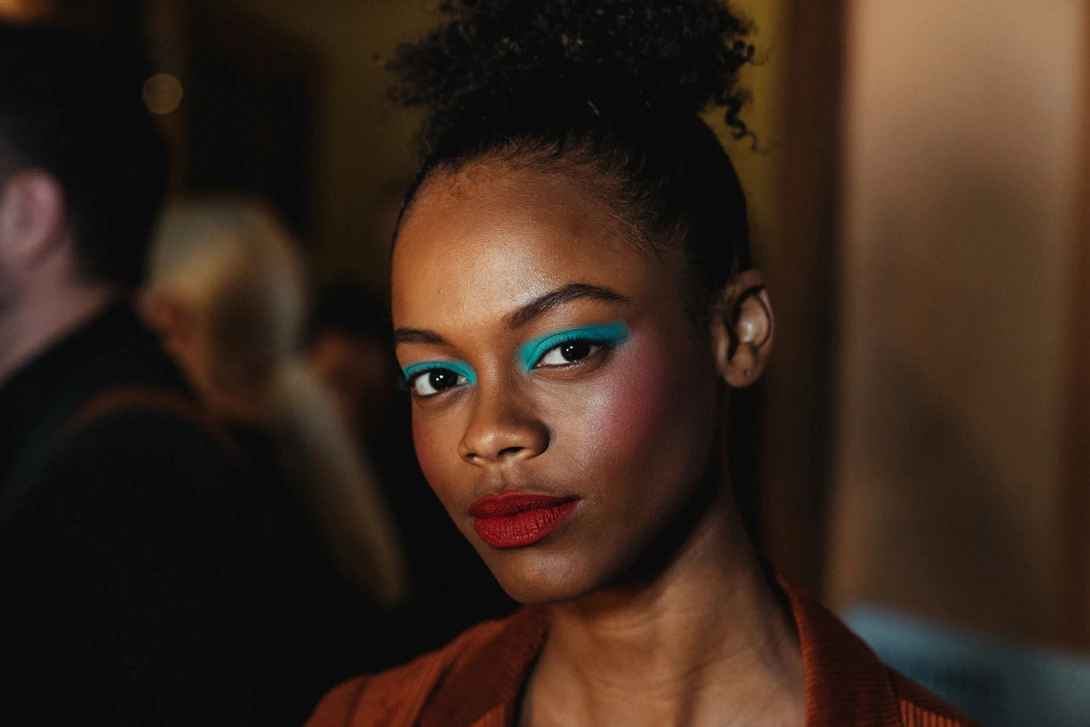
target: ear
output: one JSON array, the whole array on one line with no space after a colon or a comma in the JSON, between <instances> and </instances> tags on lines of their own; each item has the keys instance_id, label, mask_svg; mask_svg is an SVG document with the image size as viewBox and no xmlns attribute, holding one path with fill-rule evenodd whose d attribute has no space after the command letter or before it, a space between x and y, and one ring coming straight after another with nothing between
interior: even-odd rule
<instances>
[{"instance_id":1,"label":"ear","mask_svg":"<svg viewBox=\"0 0 1090 727\"><path fill-rule=\"evenodd\" d=\"M57 245L67 238L65 195L59 182L50 173L35 169L26 169L16 173L9 178L0 193L0 238L4 244L4 258L24 270L31 271L39 261L56 250Z\"/></svg>"},{"instance_id":2,"label":"ear","mask_svg":"<svg viewBox=\"0 0 1090 727\"><path fill-rule=\"evenodd\" d=\"M723 291L714 308L711 329L716 366L720 376L733 388L744 388L754 383L762 373L772 348L774 333L774 319L763 276L758 270L748 270L735 275Z\"/></svg>"}]
</instances>

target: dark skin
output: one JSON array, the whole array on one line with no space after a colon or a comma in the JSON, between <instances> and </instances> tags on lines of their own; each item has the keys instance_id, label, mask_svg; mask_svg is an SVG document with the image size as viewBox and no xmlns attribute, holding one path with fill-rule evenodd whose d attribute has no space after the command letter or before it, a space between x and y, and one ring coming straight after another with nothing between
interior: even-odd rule
<instances>
[{"instance_id":1,"label":"dark skin","mask_svg":"<svg viewBox=\"0 0 1090 727\"><path fill-rule=\"evenodd\" d=\"M653 252L634 243L628 223L577 178L483 159L455 173L437 173L421 188L399 232L393 259L393 311L400 365L456 361L469 376L420 374L412 380L414 437L423 472L451 516L511 596L525 603L548 604L553 620L545 645L528 679L519 711L521 725L803 725L805 700L802 663L793 623L768 584L743 531L729 488L723 485L721 433L726 388L750 385L761 373L773 341L773 317L759 272L737 273L715 304L710 330L697 329L679 292L683 262L677 252ZM577 507L560 527L532 546L493 548L480 538L467 511L475 499L507 489L577 499ZM624 341L590 341L550 352L528 366L518 355L525 342L555 332L604 325L625 326Z\"/></svg>"}]
</instances>

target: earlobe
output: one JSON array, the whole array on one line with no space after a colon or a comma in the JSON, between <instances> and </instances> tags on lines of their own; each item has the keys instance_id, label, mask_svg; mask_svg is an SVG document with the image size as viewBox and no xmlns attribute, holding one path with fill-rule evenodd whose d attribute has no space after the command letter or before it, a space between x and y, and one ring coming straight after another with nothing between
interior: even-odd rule
<instances>
[{"instance_id":1,"label":"earlobe","mask_svg":"<svg viewBox=\"0 0 1090 727\"><path fill-rule=\"evenodd\" d=\"M712 328L713 344L717 370L725 382L733 388L744 388L759 380L771 351L774 334L774 319L763 276L759 271L749 270L738 274L725 289L715 308Z\"/></svg>"}]
</instances>

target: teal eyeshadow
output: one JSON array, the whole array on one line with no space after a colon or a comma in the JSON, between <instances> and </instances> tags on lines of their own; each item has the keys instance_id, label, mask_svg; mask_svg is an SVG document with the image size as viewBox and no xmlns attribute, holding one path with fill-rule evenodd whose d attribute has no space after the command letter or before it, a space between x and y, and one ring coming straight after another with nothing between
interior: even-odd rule
<instances>
[{"instance_id":1,"label":"teal eyeshadow","mask_svg":"<svg viewBox=\"0 0 1090 727\"><path fill-rule=\"evenodd\" d=\"M610 345L618 345L627 339L629 335L629 328L623 321L608 324L579 328L555 333L531 340L523 344L519 350L519 359L524 369L530 371L539 361L543 355L553 348L564 343L577 340L586 340L594 343Z\"/></svg>"},{"instance_id":2,"label":"teal eyeshadow","mask_svg":"<svg viewBox=\"0 0 1090 727\"><path fill-rule=\"evenodd\" d=\"M419 362L403 368L403 375L408 382L416 375L422 372L439 369L449 370L460 376L465 378L469 384L476 384L476 375L474 370L466 363L459 361L442 360L444 361Z\"/></svg>"}]
</instances>

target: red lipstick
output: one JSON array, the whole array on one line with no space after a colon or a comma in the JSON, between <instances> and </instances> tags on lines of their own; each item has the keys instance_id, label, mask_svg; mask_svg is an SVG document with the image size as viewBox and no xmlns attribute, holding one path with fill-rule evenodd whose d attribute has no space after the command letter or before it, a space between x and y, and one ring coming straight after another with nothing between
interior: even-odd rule
<instances>
[{"instance_id":1,"label":"red lipstick","mask_svg":"<svg viewBox=\"0 0 1090 727\"><path fill-rule=\"evenodd\" d=\"M518 492L506 492L499 496L488 495L477 500L469 507L469 515L474 518L474 526L481 538L490 545L497 548L511 548L527 546L540 541L563 523L576 507L577 500L570 498L562 498Z\"/></svg>"}]
</instances>

